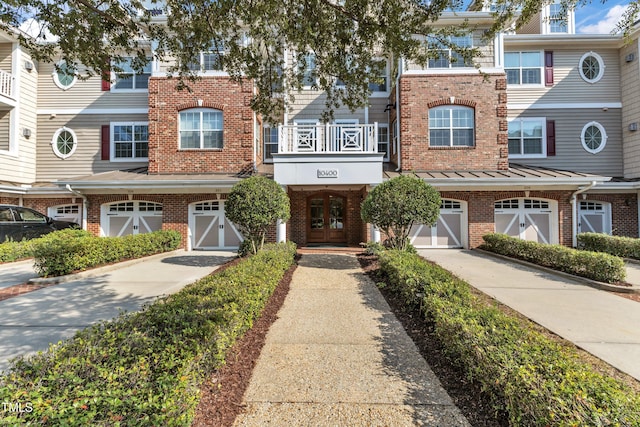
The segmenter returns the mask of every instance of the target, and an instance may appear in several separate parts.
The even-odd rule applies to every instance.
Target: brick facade
[[[299,246],[306,246],[308,243],[307,236],[308,212],[307,201],[310,196],[329,193],[344,197],[346,198],[346,205],[345,226],[347,245],[352,246],[356,246],[371,239],[367,224],[363,222],[360,216],[360,206],[362,201],[366,196],[366,187],[359,190],[337,191],[332,190],[328,191],[292,191],[290,188],[288,192],[290,200],[292,216],[287,225],[287,239],[293,241]]]
[[[149,174],[178,173],[235,173],[251,171],[253,163],[254,114],[250,107],[253,87],[249,81],[235,82],[227,77],[206,77],[189,84],[191,90],[179,90],[176,86],[176,81],[165,78],[150,78],[149,84]],[[179,149],[179,113],[192,108],[213,108],[223,112],[223,149]]]
[[[484,76],[477,73],[456,75],[415,75],[403,76],[400,80],[400,99],[401,165],[403,170],[439,171],[444,170],[504,170],[508,169],[506,81],[504,74]],[[475,147],[429,147],[429,109],[441,105],[461,105],[473,108],[475,112]]]

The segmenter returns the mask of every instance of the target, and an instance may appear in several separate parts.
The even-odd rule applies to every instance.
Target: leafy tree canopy
[[[462,54],[465,60],[471,62],[476,50],[451,46],[447,36],[472,29],[472,23],[458,20],[453,25],[442,19],[444,13],[463,10],[467,2],[459,0],[118,0],[4,0],[0,5],[0,28],[9,31],[30,22],[36,27],[37,40],[22,36],[22,42],[29,46],[36,60],[63,60],[90,75],[107,75],[110,60],[120,60],[125,56],[135,56],[134,67],[141,70],[151,53],[161,60],[176,59],[175,65],[167,70],[177,77],[177,85],[187,86],[194,76],[189,64],[203,51],[222,49],[221,66],[235,78],[247,77],[254,80],[258,89],[251,106],[268,119],[277,118],[283,109],[282,87],[288,88],[292,94],[304,84],[304,70],[310,60],[306,53],[313,53],[315,66],[312,77],[317,88],[326,91],[326,119],[339,104],[355,109],[366,104],[371,79],[379,65],[379,57],[404,58],[424,64],[435,51],[427,49],[429,43],[448,46]],[[503,28],[522,25],[538,12],[548,0],[495,0],[494,25],[486,34],[487,38]],[[618,29],[628,30],[638,15],[638,0],[633,0]],[[572,7],[592,0],[562,0],[567,7]],[[345,85],[337,89],[333,83],[339,78]],[[420,36],[433,36],[426,44]],[[287,59],[285,50],[292,52]]]
[[[391,247],[404,250],[407,246],[409,233],[414,223],[422,223],[430,226],[436,223],[440,211],[441,199],[438,191],[418,177],[406,175],[402,175],[377,185],[368,195],[362,204],[361,213],[363,221],[376,225],[387,237],[387,244]]]

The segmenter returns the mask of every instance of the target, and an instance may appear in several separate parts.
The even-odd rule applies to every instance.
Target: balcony
[[[362,125],[352,124],[328,124],[324,125],[287,125],[279,127],[279,153],[304,153],[309,154],[313,153],[320,154],[341,153],[346,154],[369,153],[377,153],[377,124],[366,124]]]
[[[12,93],[14,79],[11,73],[5,72],[7,71],[0,70],[0,98],[14,99]]]
[[[373,124],[284,125],[279,127],[278,141],[278,153],[273,153],[274,179],[282,185],[337,185],[360,184],[374,184],[382,182],[382,165],[384,153],[378,153],[378,125]]]

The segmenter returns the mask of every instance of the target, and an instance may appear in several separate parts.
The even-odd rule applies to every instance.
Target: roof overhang
[[[504,43],[505,47],[531,45],[542,45],[545,47],[561,47],[574,46],[578,44],[586,45],[591,48],[599,47],[618,48],[622,47],[627,40],[623,35],[598,34],[563,34],[559,35],[555,34],[508,34],[504,36]]]

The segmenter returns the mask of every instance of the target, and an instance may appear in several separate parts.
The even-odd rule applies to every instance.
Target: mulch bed
[[[401,299],[399,298],[386,287],[380,288],[380,290],[390,307],[392,311],[416,346],[456,405],[472,426],[477,427],[500,427],[509,425],[505,412],[496,411],[478,385],[467,380],[462,371],[456,368],[448,358],[444,355],[442,347],[433,332],[433,325],[425,319],[418,309],[408,309]],[[360,254],[358,258],[364,271],[374,283],[385,282],[385,277],[379,272],[377,257],[370,255]]]
[[[201,388],[201,396],[192,427],[216,426],[231,426],[236,418],[244,409],[242,402],[244,393],[249,384],[252,373],[266,339],[266,335],[270,327],[277,318],[277,314],[283,303],[289,291],[290,283],[297,264],[294,264],[286,273],[270,298],[260,318],[255,321],[251,329],[241,338],[236,342],[227,355],[225,364],[209,378]]]
[[[55,285],[55,283],[45,284],[28,284],[20,284],[5,288],[0,289],[0,301],[4,300],[27,293],[44,288]]]

